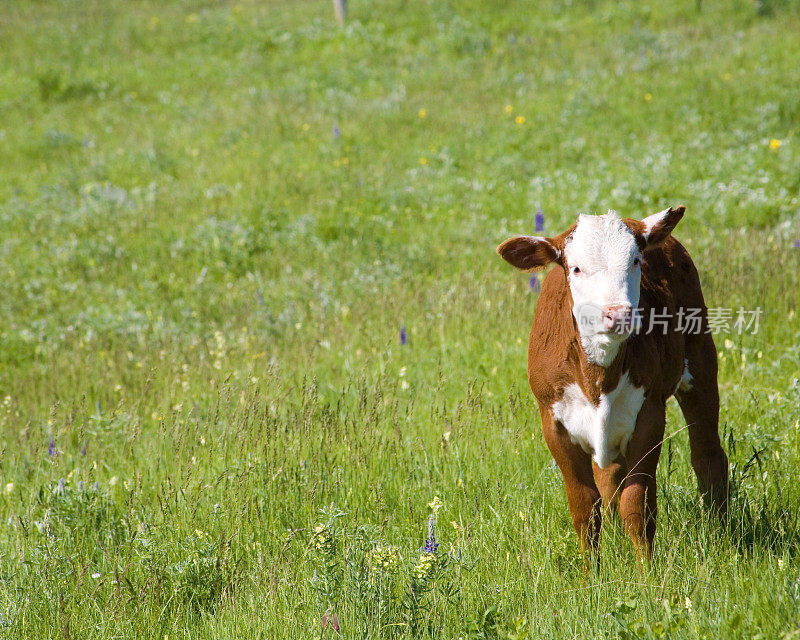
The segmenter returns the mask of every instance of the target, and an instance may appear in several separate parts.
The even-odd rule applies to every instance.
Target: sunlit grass
[[[6,2],[0,9],[0,271],[0,516],[0,627],[9,638],[272,638],[321,636],[370,637],[509,638],[792,637],[800,625],[800,580],[797,471],[800,460],[800,248],[798,157],[797,6],[791,2],[548,2],[352,2],[346,26],[336,27],[329,0],[303,2],[47,2]],[[659,528],[653,565],[641,573],[620,526],[606,522],[599,569],[583,567],[558,473],[546,448],[525,375],[526,341],[537,293],[493,253],[510,234],[534,231],[534,212],[541,207],[547,235],[565,229],[579,212],[616,211],[636,218],[678,203],[688,207],[676,234],[695,257],[709,307],[764,309],[758,331],[718,335],[723,434],[734,487],[730,523],[719,523],[699,509],[682,416],[672,403],[659,477]],[[435,497],[437,562],[422,553]]]

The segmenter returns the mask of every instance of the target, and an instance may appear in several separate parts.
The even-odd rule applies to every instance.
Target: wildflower
[[[399,565],[399,556],[397,548],[393,546],[382,546],[373,550],[372,557],[374,564],[385,571],[392,571]]]
[[[316,526],[312,538],[312,543],[316,550],[325,552],[331,550],[333,543],[333,539],[325,525],[321,523]]]
[[[686,595],[685,602],[685,606],[686,610],[690,613],[692,612],[693,605],[691,599],[687,596]]]
[[[109,480],[109,484],[110,486],[114,486],[117,484],[118,480],[117,476],[111,476],[113,477]]]
[[[651,101],[653,96],[652,95],[651,93],[645,93],[644,98],[647,102]]]
[[[436,556],[431,553],[422,553],[417,563],[412,570],[412,576],[417,583],[425,582],[431,577],[437,561]]]
[[[795,239],[792,246],[793,246],[794,249],[800,249],[800,239]]]
[[[771,150],[777,150],[781,145],[781,141],[778,139],[771,139],[769,142],[769,146]]]
[[[433,500],[427,504],[432,509],[434,516],[438,511],[443,505],[441,501],[437,495],[432,499]]]
[[[420,165],[427,165],[427,161],[428,162],[426,157],[421,157],[419,161]]]
[[[518,115],[515,119],[516,124],[520,125],[524,124],[526,120],[524,116],[520,115]]]
[[[428,536],[425,545],[423,549],[423,553],[428,554],[434,554],[437,552],[439,545],[435,537],[435,516],[431,515],[428,521]]]
[[[405,326],[406,325],[402,325],[400,331],[400,342],[401,346],[407,344],[407,334]]]
[[[326,612],[322,618],[322,625],[323,629],[330,625],[336,632],[340,632],[340,627],[338,617],[334,614],[330,614]]]
[[[51,439],[49,445],[48,451],[48,455],[53,456],[57,455],[57,451],[56,446],[54,440]]]
[[[537,292],[542,287],[536,274],[532,274],[529,280],[529,284],[531,291]]]
[[[540,233],[544,232],[544,214],[541,208],[538,208],[535,214],[535,232]]]
[[[95,579],[97,579],[101,577],[101,573],[97,572],[95,573],[93,573],[91,577]]]
[[[513,111],[513,106],[510,104],[506,104],[504,108],[506,114],[511,114]]]
[[[419,118],[421,119],[425,119],[427,116],[427,112],[425,108],[421,108],[418,113]]]
[[[333,129],[333,136],[338,139],[340,136],[340,129],[338,123],[339,122],[334,122]]]
[[[14,487],[15,486],[13,482],[10,482],[6,484],[5,489],[5,494],[9,494],[13,491]]]

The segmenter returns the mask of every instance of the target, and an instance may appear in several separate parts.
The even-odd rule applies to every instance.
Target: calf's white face
[[[634,234],[624,222],[614,214],[610,212],[602,216],[580,215],[572,236],[565,241],[564,254],[569,286],[573,302],[572,312],[577,324],[583,346],[590,361],[606,366],[614,359],[620,344],[639,328],[640,320],[636,310],[639,304],[642,258]]]
[[[572,314],[577,324],[580,340],[590,362],[606,367],[613,362],[622,343],[640,328],[641,319],[637,311],[639,305],[642,270],[642,251],[665,241],[683,216],[685,208],[681,206],[654,213],[640,221],[619,218],[613,212],[600,216],[581,215],[574,227],[555,237],[517,236],[509,239],[499,245],[497,251],[509,263],[523,270],[536,270],[556,261],[565,271],[573,303]]]

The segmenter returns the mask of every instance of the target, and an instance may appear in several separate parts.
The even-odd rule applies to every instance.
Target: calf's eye
[[[581,272],[580,268],[576,266],[577,267],[573,267],[572,272],[573,274],[577,275],[581,273]]]
[[[638,257],[634,259],[633,264],[634,267],[641,265],[641,261]]]

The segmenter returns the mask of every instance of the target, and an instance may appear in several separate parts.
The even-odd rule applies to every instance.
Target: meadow
[[[800,638],[800,53],[800,8],[795,1],[473,0],[351,0],[346,24],[337,26],[330,1],[5,0],[0,9],[0,638],[187,638]],[[536,284],[497,257],[494,247],[512,234],[532,233],[536,210],[542,210],[548,235],[565,230],[580,212],[640,217],[678,203],[688,210],[676,233],[698,265],[709,307],[763,311],[758,328],[715,335],[720,364],[721,430],[731,464],[731,518],[721,523],[699,507],[682,415],[672,400],[659,473],[659,526],[653,563],[640,571],[619,523],[605,522],[599,567],[583,565],[559,474],[547,450],[525,374],[527,336],[536,303]]]

